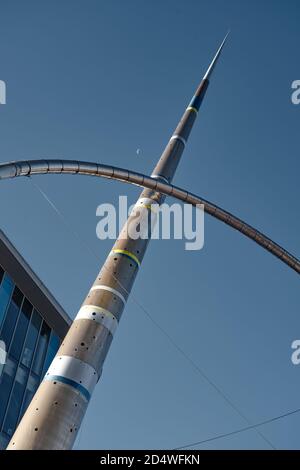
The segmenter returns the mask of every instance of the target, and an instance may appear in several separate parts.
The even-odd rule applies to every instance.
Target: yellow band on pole
[[[193,111],[197,114],[198,114],[198,110],[195,108],[191,106],[190,106],[186,109],[192,111]]]
[[[113,252],[112,253],[124,255],[130,258],[139,266],[141,264],[137,257],[132,253],[126,250],[119,249],[115,249],[111,251]]]

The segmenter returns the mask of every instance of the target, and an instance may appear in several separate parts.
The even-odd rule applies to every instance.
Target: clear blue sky
[[[174,182],[215,202],[245,219],[296,255],[300,255],[299,228],[299,138],[300,106],[291,105],[291,82],[299,78],[300,5],[298,1],[137,0],[85,1],[0,1],[0,78],[7,82],[7,104],[0,107],[0,161],[28,158],[61,157],[110,163],[149,173],[154,165],[228,27],[232,32],[213,77],[199,116]],[[300,338],[299,277],[267,252],[220,223],[205,217],[205,248],[199,252],[184,251],[184,241],[153,241],[145,258],[132,294],[184,351],[222,390],[251,422],[258,422],[299,407],[300,366],[293,366],[290,360],[292,340]],[[80,448],[172,448],[242,427],[246,423],[203,379],[166,339],[131,298],[125,311],[76,445]],[[38,176],[35,180],[51,198],[72,226],[98,256],[93,256],[64,225],[28,179],[1,182],[0,188],[1,227],[71,316],[75,315],[111,246],[111,241],[100,242],[96,237],[96,206],[102,202],[116,202],[119,194],[128,194],[133,203],[140,190],[118,183],[83,177],[61,176]],[[276,448],[300,448],[300,414],[261,428]],[[267,444],[254,430],[198,447],[203,448],[266,448]]]

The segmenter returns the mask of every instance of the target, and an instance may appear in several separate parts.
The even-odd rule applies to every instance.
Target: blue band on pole
[[[193,96],[193,97],[188,107],[191,108],[195,108],[198,112],[202,101],[204,97],[204,95],[199,95],[201,96]]]
[[[80,384],[68,378],[62,376],[54,375],[49,375],[44,378],[45,381],[55,381],[63,383],[72,387],[79,391],[89,402],[91,396],[87,389]]]

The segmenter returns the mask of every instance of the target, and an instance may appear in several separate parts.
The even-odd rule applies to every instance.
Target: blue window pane
[[[11,359],[9,357],[3,371],[0,382],[0,428],[1,428],[6,409],[10,394],[14,379],[17,366],[15,362]]]
[[[31,401],[39,385],[39,379],[32,374],[29,377],[26,389],[23,403],[19,419],[20,420],[25,412]]]
[[[6,310],[14,285],[12,279],[6,274],[5,273],[0,289],[0,329]]]
[[[58,336],[52,331],[50,340],[44,365],[43,372],[43,376],[44,376],[49,367],[57,352],[60,344],[60,340]]]
[[[14,335],[11,348],[9,353],[15,358],[13,359],[19,360],[21,352],[23,347],[24,341],[29,323],[31,315],[32,309],[33,308],[30,302],[25,298],[21,309]]]
[[[42,321],[41,317],[36,310],[34,310],[32,316],[31,320],[27,334],[21,359],[21,363],[27,367],[30,368],[38,336],[40,328]]]
[[[0,337],[6,344],[6,349],[8,349],[10,344],[11,339],[18,316],[20,307],[23,299],[23,295],[19,289],[16,286],[13,293],[12,299],[8,308],[6,316],[3,324],[2,331]]]
[[[6,448],[8,445],[10,439],[3,433],[0,433],[0,448],[1,450],[6,449]]]
[[[32,371],[38,375],[40,375],[43,369],[44,362],[47,349],[51,331],[48,325],[44,322],[43,322],[40,335],[38,342],[38,343],[34,357]]]
[[[25,367],[20,366],[17,371],[15,380],[9,404],[6,416],[4,423],[3,429],[8,435],[12,436],[16,426],[22,402],[25,389],[26,388],[29,371]]]

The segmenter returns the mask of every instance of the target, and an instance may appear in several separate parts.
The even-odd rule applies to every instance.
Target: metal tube
[[[204,206],[204,211],[213,217],[223,222],[234,229],[238,231],[268,251],[298,273],[300,273],[300,261],[293,255],[261,232],[231,213],[208,201],[179,187],[159,181],[153,176],[150,177],[140,173],[111,166],[97,164],[97,171],[94,163],[85,162],[85,167],[91,164],[90,171],[82,170],[80,162],[72,172],[73,174],[77,168],[76,174],[87,175],[112,179],[140,186],[149,189],[153,189],[153,179],[157,180],[156,190],[160,193],[167,195],[196,206],[200,204]],[[23,169],[30,168],[34,160],[29,161],[22,161],[3,164],[0,164],[0,180],[20,176],[30,176],[33,174],[45,174],[42,167],[40,173],[36,165],[35,172],[31,174],[30,170],[22,173],[16,174],[16,165]],[[49,168],[47,174],[57,174],[57,160],[47,160]],[[66,164],[67,160],[62,160],[61,166],[65,163],[66,167],[70,168],[70,164]],[[62,169],[59,173],[70,173]]]

